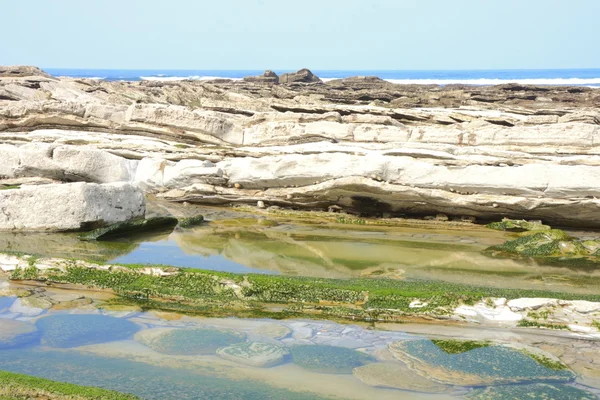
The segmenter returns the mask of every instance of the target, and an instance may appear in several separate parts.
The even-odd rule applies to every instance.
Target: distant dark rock
[[[315,75],[309,70],[305,68],[298,71],[294,73],[290,73],[282,74],[279,78],[279,83],[283,84],[298,83],[322,83],[321,79]]]
[[[266,70],[263,75],[256,76],[252,76],[244,77],[244,79],[243,80],[247,82],[260,83],[275,84],[279,83],[279,76],[274,72],[270,70]]]
[[[19,77],[40,76],[44,77],[51,78],[52,76],[44,71],[37,67],[29,66],[0,66],[0,77]]]

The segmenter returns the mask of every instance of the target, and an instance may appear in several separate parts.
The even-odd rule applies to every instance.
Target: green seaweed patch
[[[520,327],[533,327],[549,329],[556,330],[569,330],[568,326],[564,324],[547,323],[543,323],[538,321],[534,321],[526,319],[523,319],[518,322],[517,326]]]
[[[178,226],[182,228],[190,228],[202,224],[205,218],[201,215],[191,217],[178,219],[180,220],[179,221]]]
[[[488,248],[485,252],[491,252],[496,251],[530,257],[554,257],[567,254],[571,256],[584,255],[588,255],[589,253],[582,244],[572,238],[562,230],[553,229],[540,232],[526,232],[516,239],[507,241],[503,244]]]
[[[543,355],[534,353],[524,350],[521,351],[536,361],[541,365],[551,370],[559,371],[568,370],[570,369],[563,363],[559,361],[555,361],[548,357]]]
[[[573,379],[574,375],[571,371],[550,369],[518,350],[504,346],[492,345],[477,348],[461,353],[448,353],[444,351],[430,340],[410,340],[391,343],[388,349],[403,361],[418,364],[420,369],[430,371],[432,377],[439,379],[448,384],[460,384],[460,375],[470,376],[470,383],[475,386],[515,383],[542,380],[553,380],[568,381]],[[436,370],[452,371],[457,374],[448,374],[444,373],[439,376],[435,375]]]
[[[594,400],[598,398],[595,395],[587,391],[568,385],[544,383],[534,383],[536,384],[518,385],[510,385],[494,386],[475,390],[465,397],[469,400],[513,400],[517,399],[540,400],[558,399],[563,400]]]
[[[473,350],[478,348],[482,348],[490,346],[490,342],[484,341],[472,341],[450,340],[432,340],[433,345],[434,344],[447,354],[458,354]]]
[[[143,332],[138,335],[140,341],[156,351],[164,354],[175,355],[214,355],[219,348],[225,347],[244,342],[247,336],[243,333],[230,330],[211,328],[194,328],[192,329],[175,329],[165,332],[154,337],[145,337]]]
[[[341,374],[351,374],[353,369],[370,362],[375,362],[374,358],[366,354],[346,348],[326,345],[299,345],[291,348],[290,350],[292,357],[294,363],[308,370],[322,373]]]
[[[20,185],[0,185],[0,190],[7,190],[20,189]]]
[[[62,348],[68,348],[127,339],[140,329],[138,325],[125,319],[101,315],[70,314],[66,315],[54,315],[42,318],[36,321],[36,327],[40,330],[42,337],[42,344],[53,347]]]
[[[140,399],[136,396],[93,387],[83,386],[53,381],[32,376],[4,371],[0,371],[0,399],[13,400],[41,399],[56,400],[78,399],[83,400],[87,399],[102,400],[133,400]]]
[[[536,221],[516,220],[504,218],[501,222],[493,222],[486,225],[486,227],[490,229],[514,232],[537,231],[544,231],[552,229],[550,226],[544,225],[540,222]]]

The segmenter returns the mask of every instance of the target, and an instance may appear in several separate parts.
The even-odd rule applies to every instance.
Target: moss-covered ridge
[[[0,371],[0,399],[21,400],[37,399],[54,400],[85,400],[89,399],[100,400],[134,400],[139,398],[133,395],[125,394],[98,388],[77,385],[52,381],[27,375],[13,373],[4,371]]]
[[[529,297],[600,301],[600,295],[579,295],[537,290],[504,289],[430,281],[361,278],[349,279],[332,279],[252,274],[243,275],[239,274],[161,266],[104,265],[72,260],[36,258],[21,256],[28,261],[12,272],[11,279],[37,281],[49,284],[72,284],[87,288],[110,289],[129,301],[134,301],[148,308],[157,308],[193,312],[227,313],[234,312],[239,315],[246,311],[254,314],[267,313],[272,317],[307,315],[322,315],[361,320],[399,320],[407,316],[448,317],[459,305],[479,303],[488,298],[503,297],[509,299]]]

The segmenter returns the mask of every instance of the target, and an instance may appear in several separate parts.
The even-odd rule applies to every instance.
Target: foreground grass
[[[138,399],[138,397],[93,387],[89,387],[57,382],[31,376],[2,371],[0,371],[0,400],[26,400],[33,399],[56,400],[86,400],[90,399],[99,400],[133,400]]]
[[[362,320],[399,320],[401,316],[443,316],[451,314],[458,305],[465,304],[470,305],[486,299],[503,297],[509,299],[532,297],[555,298],[566,300],[600,301],[600,295],[585,295],[564,293],[542,290],[506,289],[435,281],[379,279],[367,278],[337,279],[251,274],[239,274],[161,266],[118,265],[106,266],[70,260],[54,260],[57,267],[42,271],[35,268],[38,261],[48,265],[48,260],[29,258],[29,267],[15,270],[10,279],[17,280],[34,280],[49,283],[73,284],[88,288],[110,289],[129,301],[138,303],[144,307],[190,312],[223,313],[234,310],[240,315],[282,317],[315,314]],[[419,308],[410,305],[415,301],[420,302]]]

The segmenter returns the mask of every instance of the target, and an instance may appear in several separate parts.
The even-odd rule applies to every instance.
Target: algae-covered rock
[[[178,219],[180,220],[179,221],[178,226],[182,228],[189,228],[200,225],[204,220],[204,217],[201,215],[191,217]]]
[[[124,319],[117,318],[101,315],[77,315],[69,314],[67,315],[55,315],[39,319],[36,323],[37,328],[41,331],[42,337],[42,344],[53,347],[63,348],[67,348],[100,343],[127,339],[140,329],[135,323]]]
[[[491,229],[498,230],[514,232],[537,231],[544,231],[552,229],[550,226],[544,225],[539,221],[514,220],[505,218],[499,222],[494,222],[486,225],[486,227]]]
[[[136,234],[160,230],[172,229],[176,226],[178,222],[177,218],[171,217],[153,217],[155,218],[141,219],[114,224],[107,227],[96,229],[79,237],[83,240],[107,240],[114,237],[122,236],[132,234]]]
[[[246,339],[246,334],[230,330],[212,328],[168,329],[158,328],[143,331],[136,335],[135,339],[160,353],[172,355],[208,355],[215,354],[218,349],[224,347],[244,342]]]
[[[566,385],[543,383],[536,384],[495,386],[476,390],[465,397],[470,400],[513,400],[517,399],[540,400],[593,400],[598,398],[594,394],[572,386]]]
[[[396,358],[406,363],[413,370],[423,376],[445,384],[468,386],[479,386],[537,381],[544,380],[566,381],[574,378],[573,373],[567,370],[559,370],[549,368],[523,352],[505,346],[493,345],[478,347],[462,352],[448,352],[430,340],[395,341],[389,345],[389,349]],[[461,346],[453,346],[457,349]]]
[[[448,386],[430,380],[412,371],[405,365],[397,362],[391,363],[388,362],[384,363],[373,363],[358,367],[353,370],[353,374],[364,383],[371,386],[430,393],[441,393],[448,390]]]
[[[299,345],[291,348],[291,352],[294,363],[308,370],[322,373],[343,374],[350,374],[354,368],[361,366],[369,362],[374,361],[374,358],[360,352],[346,348],[326,345]]]
[[[248,365],[259,367],[271,367],[279,364],[283,362],[285,356],[289,354],[288,350],[280,346],[268,343],[254,342],[245,342],[218,349],[216,354],[223,358]]]
[[[39,339],[39,333],[37,328],[32,324],[20,321],[10,320],[1,320],[0,325],[0,349],[16,347],[31,343]]]
[[[487,251],[497,251],[530,257],[553,257],[565,255],[575,256],[582,255],[588,255],[589,253],[581,243],[572,238],[562,230],[552,229],[551,230],[536,232],[529,232],[516,239],[508,241],[501,245],[494,246],[487,249]]]

